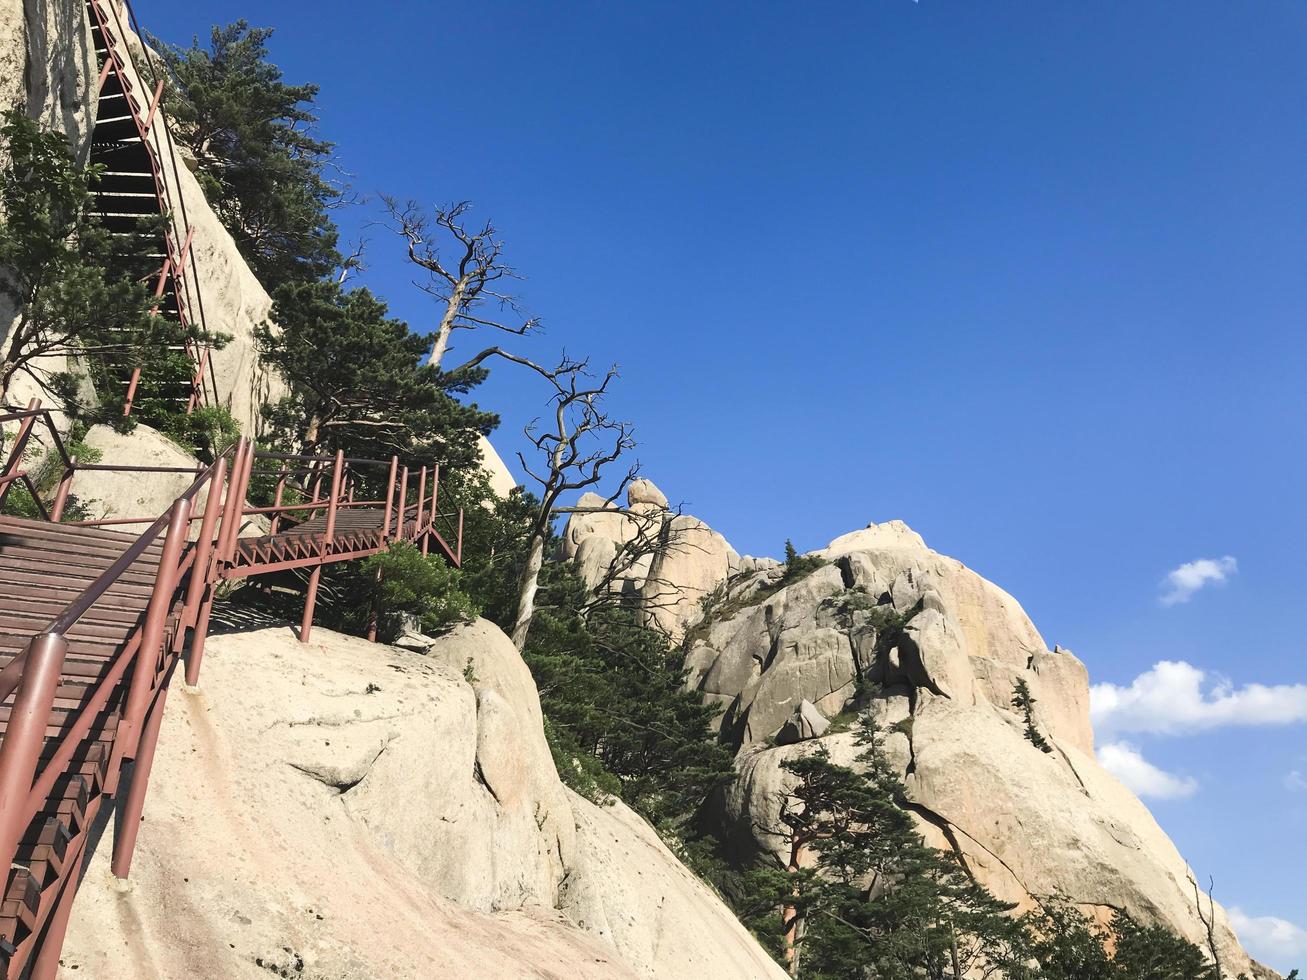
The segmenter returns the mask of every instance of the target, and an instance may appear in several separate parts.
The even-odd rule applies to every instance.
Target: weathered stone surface
[[[784,980],[786,973],[759,948],[756,942],[715,895],[677,861],[651,828],[623,804],[598,807],[572,794],[576,819],[578,856],[572,873],[560,891],[560,909],[582,928],[610,944],[644,978],[736,978],[752,980]]]
[[[830,721],[810,702],[804,699],[781,728],[776,738],[777,744],[781,745],[792,744],[822,736],[830,726]]]
[[[484,436],[478,436],[478,447],[480,454],[482,468],[488,476],[491,489],[501,498],[506,498],[519,483],[513,475],[492,443]]]
[[[194,175],[181,158],[163,161],[179,215],[184,207],[194,239],[195,272],[188,272],[188,287],[202,294],[208,329],[232,339],[212,356],[221,404],[229,408],[246,433],[258,434],[258,409],[264,402],[277,399],[284,390],[282,382],[261,366],[254,342],[254,327],[268,320],[273,302],[244,261],[232,239],[206,201]],[[92,84],[96,76],[83,3],[73,0],[0,0],[0,97],[5,105],[26,103],[30,115],[65,133],[75,154],[86,158],[94,118]],[[0,308],[0,334],[7,333],[13,311]],[[142,52],[139,40],[127,29],[125,39],[139,59]],[[32,393],[20,383],[11,401]],[[135,79],[138,91],[149,92],[154,87]],[[54,369],[77,369],[75,364],[59,364]]]
[[[627,491],[627,508],[634,516],[623,515],[596,493],[584,493],[575,505],[581,508],[607,508],[614,513],[577,513],[570,515],[562,537],[562,557],[578,562],[578,571],[591,588],[602,582],[619,555],[630,566],[621,565],[612,587],[619,592],[643,596],[652,624],[677,641],[701,618],[703,600],[741,567],[741,559],[724,537],[691,515],[669,513],[667,498],[652,482],[642,479],[633,481]],[[621,552],[622,546],[638,538],[652,543],[662,530],[659,520],[668,521],[661,561],[655,562],[652,552],[633,562]],[[653,567],[658,569],[656,580],[650,579]]]
[[[88,510],[90,519],[148,517],[152,520],[167,511],[174,501],[192,485],[201,469],[195,458],[167,437],[146,425],[139,425],[129,434],[120,433],[105,425],[96,425],[88,432],[84,443],[100,454],[102,462],[119,466],[178,467],[189,471],[181,473],[149,473],[86,471],[77,474],[71,490]],[[195,507],[203,506],[202,494]]]
[[[974,875],[1000,898],[1023,906],[1060,894],[1085,910],[1125,909],[1145,922],[1161,922],[1195,942],[1204,940],[1185,863],[1144,805],[1096,763],[1088,714],[1088,675],[1082,663],[1062,648],[1049,651],[1015,599],[952,559],[934,553],[904,524],[893,522],[842,536],[818,554],[834,563],[779,591],[768,592],[764,574],[753,592],[731,585],[740,599],[725,618],[700,625],[688,659],[688,682],[715,703],[730,702],[724,730],[739,741],[738,777],[725,796],[728,821],[741,838],[780,857],[778,810],[790,780],[781,763],[823,745],[838,764],[854,765],[858,751],[850,731],[769,749],[764,741],[784,721],[780,714],[810,700],[828,717],[841,708],[856,670],[887,686],[873,702],[884,724],[912,721],[886,738],[886,752],[903,776],[921,834],[934,846],[956,850]],[[916,610],[903,637],[879,646],[865,610],[847,606],[849,596],[902,613]],[[1016,680],[1025,679],[1038,701],[1034,722],[1055,748],[1047,755],[1030,744],[1010,700]],[[1236,971],[1253,968],[1221,912],[1219,937],[1226,966]]]
[[[483,977],[678,978],[697,975],[742,980],[784,977],[711,892],[679,864],[641,820],[621,805],[600,808],[572,796],[559,784],[543,734],[539,702],[528,671],[508,639],[489,623],[475,622],[436,639],[425,656],[315,629],[312,643],[302,646],[287,627],[212,637],[198,696],[174,691],[168,705],[129,892],[118,891],[108,870],[111,828],[101,838],[78,898],[63,959],[71,975],[111,980],[183,976],[252,980],[303,960],[304,975],[356,980],[376,978]]]

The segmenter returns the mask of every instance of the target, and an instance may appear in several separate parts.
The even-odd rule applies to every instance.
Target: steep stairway
[[[65,634],[68,644],[44,737],[34,785],[50,784],[43,804],[22,834],[15,859],[8,872],[0,912],[0,951],[10,963],[27,961],[43,932],[62,928],[59,898],[77,875],[86,839],[105,796],[114,792],[121,747],[116,744],[128,686],[110,675],[126,661],[127,646],[138,639],[159,566],[162,545],[156,542],[126,566],[122,575]],[[70,603],[122,557],[137,537],[108,530],[62,525],[0,516],[0,689],[6,695],[0,703],[0,733],[7,740],[14,710],[17,682],[24,663],[15,661],[31,643]],[[94,705],[97,688],[109,678],[109,696],[103,705]],[[53,975],[38,955],[33,976]],[[73,730],[90,713],[89,729],[79,738]]]
[[[123,26],[112,0],[87,0],[85,7],[101,76],[89,162],[103,167],[103,175],[94,188],[98,218],[120,246],[119,258],[140,281],[148,282],[158,301],[157,314],[163,321],[150,338],[135,337],[118,327],[125,350],[103,357],[104,376],[110,387],[105,397],[122,401],[125,416],[142,410],[148,418],[161,413],[190,412],[205,398],[204,353],[192,335],[192,326],[202,326],[203,313],[193,308],[198,298],[187,295],[186,268],[190,258],[190,235],[184,232],[161,156],[167,136],[159,103],[163,89],[157,84],[153,91],[142,91],[122,38]],[[154,354],[167,350],[167,358],[152,358],[144,372],[129,351],[146,343]]]

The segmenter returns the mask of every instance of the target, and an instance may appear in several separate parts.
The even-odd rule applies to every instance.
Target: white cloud
[[[1166,606],[1187,602],[1201,589],[1209,585],[1223,583],[1231,576],[1237,573],[1237,561],[1232,555],[1216,559],[1200,559],[1182,564],[1168,573],[1160,584],[1163,591],[1159,601]]]
[[[1286,775],[1283,781],[1285,788],[1291,791],[1307,791],[1307,776],[1301,771],[1297,770],[1293,770]]]
[[[1102,766],[1138,796],[1159,799],[1173,799],[1190,797],[1197,789],[1198,784],[1196,780],[1167,773],[1147,761],[1136,747],[1126,742],[1117,742],[1100,746],[1097,751],[1098,760]]]
[[[1242,944],[1257,958],[1268,962],[1281,964],[1307,955],[1307,931],[1289,921],[1271,916],[1249,916],[1236,906],[1227,910],[1230,921]]]
[[[1236,688],[1229,682],[1184,662],[1162,661],[1124,687],[1108,683],[1094,685],[1091,689],[1091,715],[1097,733],[1106,736],[1128,732],[1143,732],[1174,735],[1203,731],[1225,726],[1265,726],[1307,722],[1307,684],[1266,685],[1250,684]]]

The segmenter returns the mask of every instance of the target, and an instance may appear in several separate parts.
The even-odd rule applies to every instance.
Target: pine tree
[[[1025,726],[1024,736],[1036,747],[1046,753],[1051,753],[1053,748],[1037,729],[1033,716],[1033,709],[1037,701],[1030,692],[1028,684],[1024,678],[1018,678],[1014,686],[1014,692],[1011,701],[1012,706],[1022,712]]]
[[[332,145],[314,137],[316,85],[292,85],[284,82],[280,69],[269,61],[267,46],[274,31],[240,22],[213,28],[207,49],[196,39],[185,49],[150,39],[163,56],[171,80],[167,106],[181,142],[194,154],[206,196],[260,280],[271,291],[288,281],[324,277],[338,264],[337,231],[327,212],[342,196],[325,176]]]
[[[402,321],[389,317],[386,305],[366,289],[347,291],[328,280],[291,282],[278,290],[272,316],[279,329],[263,324],[255,334],[262,357],[285,379],[290,393],[265,409],[265,417],[280,442],[307,454],[341,449],[348,455],[370,458],[394,454],[454,469],[469,469],[479,464],[478,434],[487,434],[497,423],[497,417],[452,397],[467,394],[486,374],[485,370],[462,372],[457,378],[418,365],[427,344]]]
[[[891,980],[900,978],[962,976],[977,968],[994,969],[1017,966],[1022,942],[1019,925],[1007,915],[1012,907],[994,899],[972,880],[953,855],[938,852],[923,842],[909,814],[905,788],[885,753],[886,734],[869,711],[861,717],[857,740],[864,749],[857,759],[864,772],[833,764],[823,746],[782,766],[798,779],[781,810],[792,882],[783,923],[790,973],[806,980],[861,980],[869,976]]]
[[[157,270],[141,265],[138,236],[112,237],[96,219],[93,190],[100,169],[82,168],[74,159],[63,134],[44,131],[19,109],[0,114],[0,141],[6,161],[0,172],[0,296],[7,300],[16,315],[0,346],[0,401],[5,397],[16,374],[25,373],[47,392],[67,395],[72,387],[44,367],[58,357],[84,355],[98,363],[107,355],[141,364],[152,363],[158,352],[180,341],[180,327],[168,319],[149,315],[156,301],[142,281]]]

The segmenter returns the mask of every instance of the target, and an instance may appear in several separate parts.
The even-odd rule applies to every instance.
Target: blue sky
[[[1128,766],[1138,754],[1175,781],[1154,783],[1173,795],[1148,803],[1201,876],[1214,876],[1219,899],[1242,910],[1247,942],[1280,968],[1307,963],[1307,936],[1264,920],[1274,916],[1307,929],[1307,723],[1303,628],[1307,276],[1307,6],[1287,0],[1080,5],[886,0],[858,3],[419,3],[269,2],[137,0],[148,27],[175,41],[241,15],[278,29],[273,51],[290,79],[319,81],[322,125],[361,192],[440,201],[468,198],[500,225],[546,333],[525,348],[544,358],[563,348],[624,369],[613,407],[636,421],[646,473],[747,553],[778,554],[786,537],[809,549],[864,523],[899,518],[1018,597],[1049,641],[1075,650],[1097,681],[1129,692],[1109,736]],[[366,280],[419,329],[434,322],[431,302],[411,286],[396,244],[363,207],[343,223],[371,239]],[[508,456],[541,397],[528,378],[501,370],[482,390],[506,421],[497,442]],[[1182,601],[1162,603],[1167,573],[1201,559],[1223,570]],[[1196,675],[1152,670],[1162,661],[1188,663]],[[1194,682],[1192,712],[1169,717]]]

